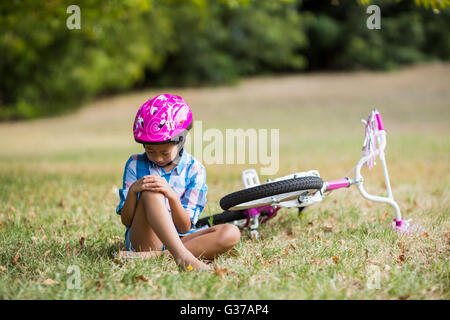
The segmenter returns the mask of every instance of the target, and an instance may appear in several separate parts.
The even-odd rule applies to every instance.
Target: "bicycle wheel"
[[[220,207],[225,210],[232,210],[235,206],[259,199],[268,198],[266,203],[261,202],[256,206],[260,206],[271,203],[270,196],[279,195],[287,193],[291,193],[306,190],[319,190],[322,188],[324,181],[319,177],[309,176],[307,177],[302,177],[277,181],[264,184],[234,192],[223,197],[220,201]],[[290,194],[290,198],[296,197],[294,195]],[[287,198],[282,200],[289,200],[288,196]]]
[[[212,226],[213,225],[221,224],[238,220],[245,219],[246,217],[244,213],[244,210],[240,210],[236,211],[228,211],[199,219],[194,227],[198,228],[203,226],[206,225]],[[211,217],[212,219],[212,225],[211,222]]]

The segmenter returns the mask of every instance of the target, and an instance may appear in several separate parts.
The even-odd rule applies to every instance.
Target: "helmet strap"
[[[183,153],[184,148],[183,147],[177,152],[177,156],[166,165],[168,165],[172,164],[175,160],[178,165],[179,160],[181,157]]]

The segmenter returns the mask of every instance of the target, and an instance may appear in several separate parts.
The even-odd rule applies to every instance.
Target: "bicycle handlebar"
[[[343,178],[341,179],[331,180],[324,182],[327,184],[326,191],[330,191],[336,189],[349,187],[350,185],[350,180],[347,178]]]

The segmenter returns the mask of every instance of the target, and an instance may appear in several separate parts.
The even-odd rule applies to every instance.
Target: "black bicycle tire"
[[[244,214],[244,210],[239,210],[235,211],[224,211],[223,213],[215,214],[214,215],[205,217],[198,220],[195,226],[197,228],[207,225],[211,227],[213,225],[221,224],[238,220],[245,219],[246,215]],[[212,225],[211,222],[211,216],[212,218]]]
[[[301,177],[283,180],[272,182],[241,190],[231,193],[221,198],[220,202],[220,206],[224,211],[240,204],[280,194],[304,190],[310,190],[314,189],[319,190],[322,188],[324,181],[319,177],[310,176],[306,177]]]

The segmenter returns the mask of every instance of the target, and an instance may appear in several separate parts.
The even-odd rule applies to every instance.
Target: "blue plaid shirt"
[[[120,214],[128,193],[129,189],[134,182],[146,175],[158,175],[164,177],[172,189],[178,194],[181,203],[190,218],[192,225],[191,229],[186,234],[179,233],[180,237],[200,230],[193,227],[195,226],[207,200],[206,196],[208,188],[206,184],[206,171],[204,166],[184,149],[178,165],[169,172],[165,172],[164,169],[148,159],[146,153],[132,155],[126,163],[123,178],[123,187],[119,191],[120,202],[116,209],[116,213]],[[171,209],[167,198],[164,197],[167,208],[171,216]],[[137,198],[139,199],[140,193]]]

